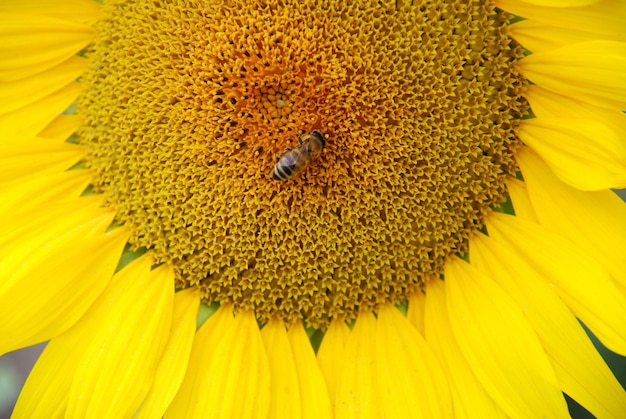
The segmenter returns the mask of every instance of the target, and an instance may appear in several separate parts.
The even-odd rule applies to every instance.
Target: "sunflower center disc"
[[[238,309],[253,309],[261,322],[275,315],[288,320],[305,317],[311,325],[324,326],[332,317],[353,318],[359,310],[373,310],[381,303],[403,301],[433,275],[441,274],[447,255],[466,251],[469,234],[480,226],[489,208],[505,199],[504,176],[517,172],[513,154],[518,142],[512,128],[528,107],[520,95],[523,81],[512,63],[522,55],[504,31],[508,16],[496,10],[491,1],[254,1],[240,0],[169,2],[105,1],[105,14],[97,25],[97,39],[89,54],[91,61],[78,111],[85,117],[79,137],[88,150],[87,165],[95,171],[94,186],[118,212],[119,221],[131,226],[133,246],[153,249],[156,261],[174,265],[179,287],[199,286],[206,301],[232,302]],[[316,130],[326,137],[326,146],[320,157],[295,178],[285,181],[272,180],[272,173],[281,151],[297,145],[297,135]]]

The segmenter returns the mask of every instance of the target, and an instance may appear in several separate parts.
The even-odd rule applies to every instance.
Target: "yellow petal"
[[[613,191],[584,192],[568,186],[558,180],[541,160],[528,149],[521,149],[517,154],[516,159],[523,173],[532,205],[536,210],[540,223],[570,240],[592,255],[608,269],[614,279],[626,290],[626,259],[623,254],[626,247],[626,205]]]
[[[534,331],[521,311],[510,297],[496,284],[489,278],[459,258],[453,257],[447,261],[445,269],[445,285],[447,305],[453,332],[465,357],[479,381],[504,412],[511,417],[564,418],[569,417],[566,404],[551,365]]]
[[[20,108],[2,115],[0,115],[0,130],[3,134],[0,141],[13,141],[17,138],[32,138],[41,131],[62,112],[69,107],[78,96],[81,90],[81,85],[78,83],[72,83],[59,90],[39,100]],[[47,137],[45,134],[41,137]]]
[[[194,287],[175,293],[172,321],[172,328],[167,340],[163,355],[159,361],[153,384],[136,417],[137,419],[148,418],[161,418],[178,390],[183,380],[188,363],[196,327],[196,321],[200,300],[199,290]]]
[[[343,419],[357,418],[370,419],[382,417],[382,409],[376,380],[377,362],[375,347],[376,331],[376,320],[372,312],[361,312],[346,344],[345,351],[345,357],[346,361],[340,374],[335,405],[335,417]]]
[[[584,42],[564,46],[558,49],[534,53],[517,62],[518,67],[524,76],[534,83],[548,90],[602,107],[611,107],[619,109],[626,109],[626,42],[608,41],[601,40]]]
[[[537,221],[537,218],[529,198],[525,183],[516,179],[509,177],[506,182],[507,190],[512,201],[516,217],[517,216],[532,221]]]
[[[81,118],[77,115],[59,115],[40,131],[39,136],[43,138],[59,141],[66,141],[71,135],[77,131],[81,123]]]
[[[250,312],[242,313],[233,318],[231,306],[222,306],[198,331],[194,340],[188,368],[182,384],[176,396],[166,412],[165,418],[267,418],[270,401],[270,371],[262,340],[254,315]]]
[[[523,2],[539,6],[560,7],[580,7],[585,6],[596,3],[600,0],[519,0]]]
[[[94,315],[97,326],[92,337],[85,345],[70,392],[66,418],[105,417],[117,418],[132,417],[147,394],[153,382],[157,365],[162,355],[171,324],[174,292],[174,271],[166,265],[150,270],[151,258],[144,258],[140,263],[131,263],[116,274],[116,282],[100,297],[109,304],[102,304]]]
[[[545,23],[532,20],[525,20],[512,25],[508,28],[511,36],[519,42],[526,49],[535,53],[542,52],[555,49],[565,45],[598,39],[598,34],[585,31],[584,28],[562,28],[550,23]]]
[[[0,275],[2,279],[0,286],[0,315],[3,320],[0,324],[0,334],[3,338],[0,353],[46,340],[59,334],[71,327],[84,313],[103,290],[113,273],[128,237],[127,229],[118,229],[106,235],[93,233],[111,222],[112,216],[110,212],[87,207],[66,215],[65,220],[56,217],[51,225],[45,218],[30,224],[37,240],[27,235],[23,238],[10,241],[2,250],[3,257],[0,263]],[[73,222],[75,226],[64,232],[58,228]]]
[[[71,234],[75,228],[85,228],[86,236],[103,233],[109,225],[114,216],[113,211],[98,208],[102,205],[102,198],[97,196],[52,202],[45,208],[35,207],[26,211],[20,211],[19,208],[14,208],[14,213],[11,219],[0,219],[0,246],[2,250],[0,263],[7,263],[9,258],[15,258],[9,252],[13,246],[29,245],[33,249],[38,249],[43,246],[55,245],[57,240],[62,238],[67,234]],[[5,284],[10,276],[0,277],[0,284]],[[86,222],[92,227],[83,226]],[[32,261],[35,255],[29,255]]]
[[[43,177],[31,179],[11,186],[2,190],[2,198],[0,201],[0,216],[9,217],[16,212],[18,208],[20,212],[30,210],[39,207],[44,207],[51,202],[73,198],[78,198],[87,187],[92,177],[92,172],[89,170],[73,170],[66,172],[61,172]]]
[[[302,405],[302,418],[332,418],[331,406],[327,388],[321,371],[315,358],[315,354],[301,322],[297,322],[290,327],[288,334],[289,340],[294,358],[300,391],[300,397]]]
[[[489,275],[500,285],[522,310],[537,334],[553,366],[561,387],[564,391],[597,417],[622,417],[626,411],[626,394],[596,350],[580,324],[567,307],[535,270],[508,248],[482,234],[476,234],[470,240],[471,263]]]
[[[418,331],[423,337],[425,336],[424,319],[424,312],[426,301],[426,297],[423,292],[419,291],[412,295],[409,299],[409,304],[407,314],[407,318],[410,322]],[[431,278],[432,281],[437,278]]]
[[[84,147],[68,143],[60,143],[39,138],[33,138],[26,141],[0,144],[0,186],[8,187],[34,177],[41,177],[61,172],[71,167],[83,157],[85,153]]]
[[[48,343],[31,371],[25,384],[21,391],[12,415],[13,418],[62,418],[65,414],[70,389],[86,339],[90,330],[95,330],[96,323],[90,322],[91,328],[83,327],[89,317],[89,312],[80,320],[81,327],[73,327],[63,334],[53,339]]]
[[[215,351],[220,343],[220,335],[225,337],[232,315],[232,308],[228,306],[221,306],[202,326],[195,334],[187,368],[183,381],[173,400],[166,411],[164,418],[200,418],[206,409],[203,393],[211,383],[205,373],[211,361],[211,355],[209,351]],[[211,379],[219,381],[219,376]],[[206,413],[205,416],[211,417]]]
[[[11,417],[16,418],[63,418],[67,405],[69,389],[76,370],[76,359],[83,347],[82,335],[68,332],[48,343],[46,347],[38,359],[21,391]]]
[[[0,84],[0,116],[7,113],[34,103],[53,93],[58,91],[70,84],[80,76],[87,68],[87,60],[78,56],[74,56],[60,64],[46,71],[12,82]]]
[[[384,413],[382,417],[397,418],[452,418],[452,404],[449,385],[440,365],[423,338],[409,322],[395,307],[390,305],[379,309],[376,334],[377,384],[380,389],[381,409]]]
[[[605,346],[618,353],[626,355],[626,317],[626,296],[622,294],[612,281],[608,273],[597,261],[571,242],[539,225],[516,217],[493,212],[486,221],[488,232],[504,246],[508,246],[524,258],[558,294],[578,318],[589,327]]]
[[[594,120],[605,125],[611,129],[621,138],[626,137],[626,114],[617,109],[611,109],[603,108],[587,104],[575,98],[570,98],[551,92],[536,85],[530,85],[525,88],[524,95],[531,105],[533,113],[538,117],[543,118],[578,118]]]
[[[70,390],[77,369],[85,350],[86,344],[90,342],[94,335],[99,332],[99,324],[100,318],[98,314],[101,310],[105,310],[110,302],[105,298],[99,298],[78,322],[66,332],[50,341],[34,366],[22,391],[13,414],[14,418],[51,418],[64,417]],[[117,281],[112,279],[102,295],[114,287]],[[139,264],[147,262],[149,267],[149,261],[145,255],[142,259],[138,259],[135,263]],[[116,280],[120,275],[115,275]]]
[[[99,3],[92,0],[65,0],[61,2],[52,2],[48,0],[29,0],[27,1],[8,1],[0,2],[0,13],[7,13],[30,14],[39,14],[73,21],[81,23],[91,23],[96,21],[101,16],[102,8]]]
[[[93,37],[93,31],[89,26],[65,20],[45,16],[14,14],[0,14],[0,54],[3,58],[0,62],[0,82],[9,82],[25,78],[45,71],[71,57],[90,43]]]
[[[317,354],[317,360],[325,380],[329,394],[331,405],[334,412],[340,371],[342,370],[346,360],[344,354],[346,343],[350,334],[350,330],[343,320],[332,320],[325,334]]]
[[[443,281],[434,277],[427,285],[424,311],[426,334],[426,341],[433,350],[449,379],[454,402],[454,409],[455,417],[459,419],[486,418],[505,418],[506,416],[477,380],[468,363],[463,356],[460,348],[452,332],[446,305],[445,289]]]
[[[263,340],[269,363],[271,377],[270,384],[271,399],[268,417],[283,418],[300,418],[302,415],[302,405],[295,362],[286,329],[284,324],[281,320],[275,319],[268,322],[261,331],[261,335]]]
[[[622,0],[603,0],[586,7],[574,8],[559,8],[538,6],[518,0],[496,0],[497,7],[529,20],[545,23],[547,26],[567,28],[575,30],[582,30],[596,34],[595,39],[610,39],[626,41],[626,26],[624,22],[626,15],[626,3]],[[551,1],[545,0],[545,4],[549,5]]]
[[[597,190],[615,187],[626,187],[626,143],[619,138],[611,128],[597,121],[578,118],[535,118],[521,121],[519,125],[518,132],[520,139],[538,153],[542,158],[553,170],[558,177],[574,187],[585,190]]]

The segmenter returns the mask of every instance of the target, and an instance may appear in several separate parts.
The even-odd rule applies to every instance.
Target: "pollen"
[[[77,107],[84,120],[79,139],[89,152],[84,163],[95,171],[93,186],[117,212],[118,221],[132,228],[131,245],[152,249],[156,262],[174,266],[178,288],[199,287],[206,302],[232,303],[237,309],[252,309],[261,323],[275,317],[288,321],[304,318],[313,326],[324,326],[333,318],[353,319],[359,311],[374,310],[383,303],[400,303],[432,277],[441,275],[448,255],[466,252],[469,235],[483,226],[484,216],[507,196],[503,180],[517,171],[513,155],[520,142],[514,134],[515,124],[529,109],[521,94],[524,81],[513,65],[524,53],[507,35],[508,15],[496,9],[492,1],[260,1],[210,0],[177,2],[106,0],[104,17],[96,24],[97,38],[89,50],[90,68],[82,80],[86,89]],[[272,180],[273,168],[283,152],[298,145],[297,136],[317,130],[327,139],[323,153],[297,177],[286,181]]]

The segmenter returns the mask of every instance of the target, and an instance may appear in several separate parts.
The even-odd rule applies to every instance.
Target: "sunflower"
[[[13,417],[199,417],[320,418],[569,417],[565,394],[599,418],[626,417],[626,394],[589,339],[585,326],[610,350],[626,356],[626,206],[610,188],[626,188],[626,3],[620,0],[262,1],[222,0],[155,1],[29,0],[1,3],[0,204],[0,353],[49,340],[19,398]],[[272,179],[275,166],[292,163],[303,171],[285,180]],[[308,156],[310,138],[323,139],[319,157]]]

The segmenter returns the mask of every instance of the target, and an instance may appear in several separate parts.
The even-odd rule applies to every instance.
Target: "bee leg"
[[[296,134],[299,145],[302,145],[303,142],[299,134]]]

